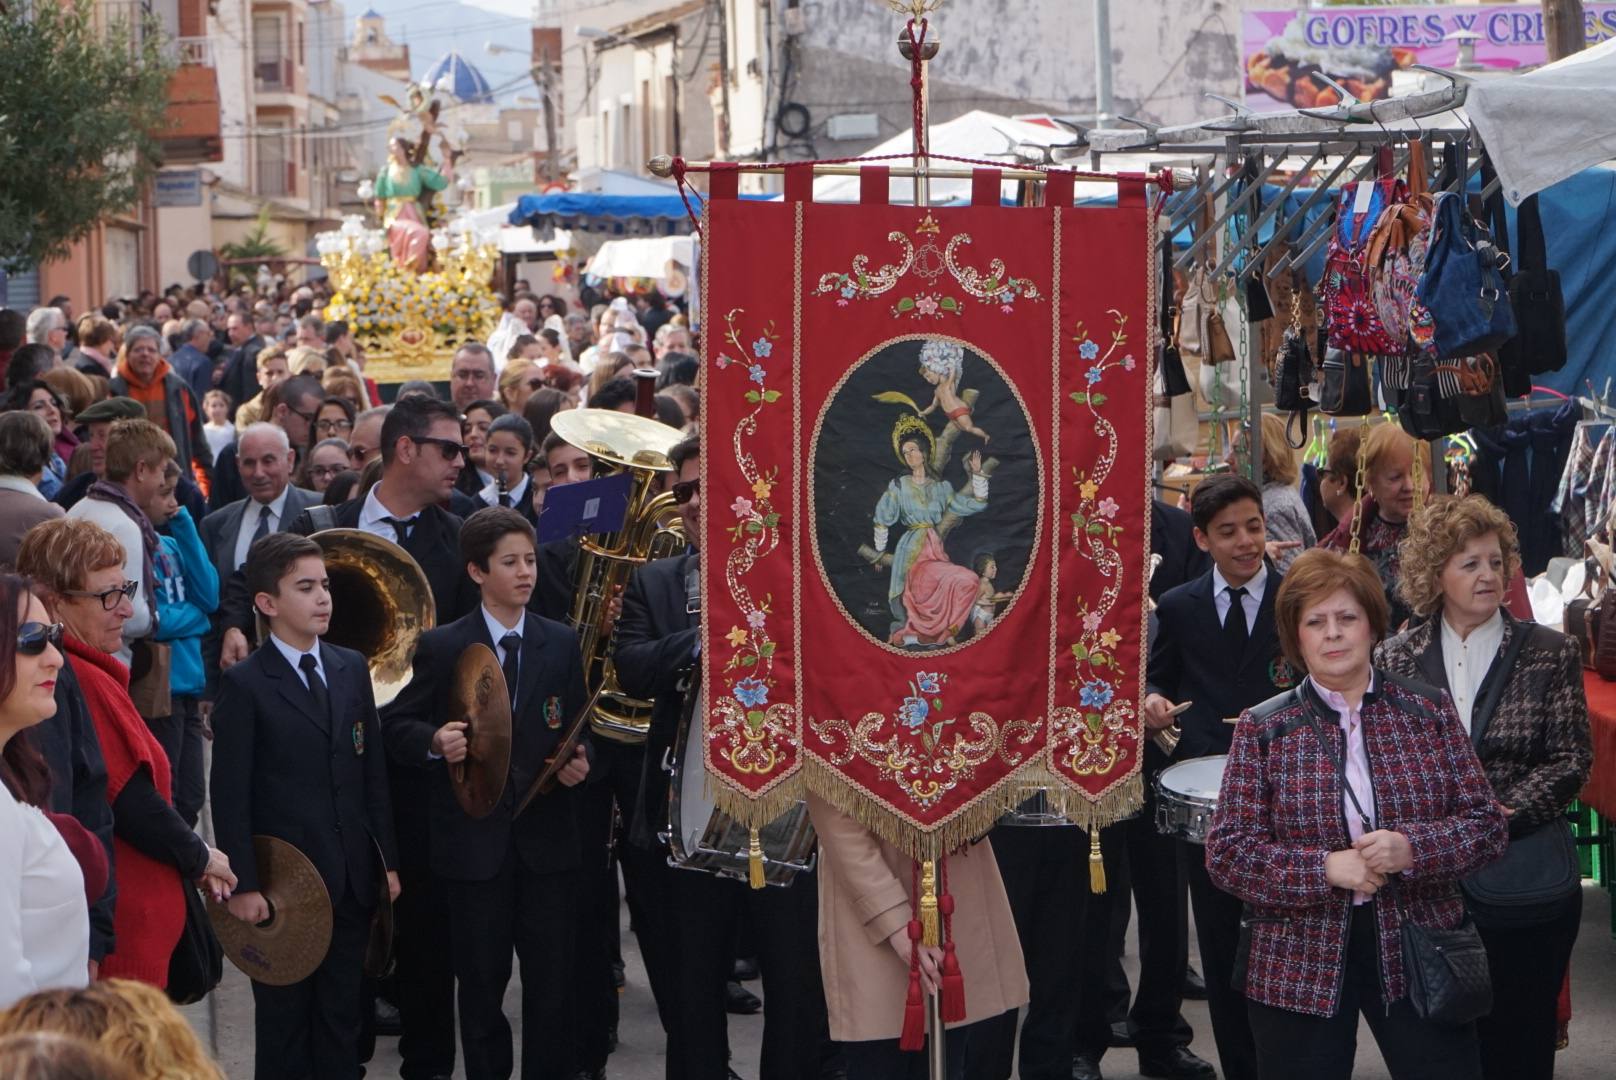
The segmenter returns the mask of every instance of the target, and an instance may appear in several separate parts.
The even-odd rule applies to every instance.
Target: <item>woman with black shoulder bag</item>
[[[1384,669],[1447,689],[1473,742],[1495,796],[1509,820],[1510,845],[1505,856],[1463,880],[1466,901],[1485,945],[1494,989],[1492,1013],[1477,1024],[1487,1080],[1538,1080],[1553,1077],[1557,1036],[1556,1005],[1578,931],[1582,905],[1580,870],[1565,812],[1589,776],[1592,752],[1579,646],[1574,639],[1543,626],[1517,620],[1501,607],[1510,579],[1521,570],[1515,526],[1501,510],[1475,495],[1431,504],[1412,516],[1400,549],[1400,592],[1417,614],[1429,616],[1425,623],[1382,644],[1378,658]]]

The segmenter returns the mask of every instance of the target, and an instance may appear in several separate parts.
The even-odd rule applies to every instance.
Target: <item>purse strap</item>
[[[1489,674],[1486,692],[1472,712],[1471,739],[1474,746],[1479,749],[1490,721],[1500,699],[1514,664],[1538,624],[1530,622],[1515,622],[1516,631],[1509,644]],[[1436,632],[1440,634],[1440,626]]]
[[[1485,204],[1494,246],[1507,257],[1511,251],[1506,207],[1500,184],[1486,199]],[[1488,152],[1483,149],[1480,165],[1480,177],[1483,191],[1494,184],[1496,172]],[[1506,284],[1512,276],[1513,262],[1506,262],[1498,270]],[[1541,233],[1538,238],[1541,244]]]
[[[1372,821],[1363,809],[1351,784],[1347,781],[1343,756],[1337,753],[1332,739],[1328,738],[1321,727],[1321,711],[1315,690],[1309,684],[1298,688],[1306,706],[1308,723],[1320,745],[1335,767],[1338,779],[1359,817],[1362,826],[1366,831],[1372,828]],[[1339,722],[1334,724],[1339,729]]]

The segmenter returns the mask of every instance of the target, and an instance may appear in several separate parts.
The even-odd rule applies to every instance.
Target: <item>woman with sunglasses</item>
[[[56,713],[55,680],[62,665],[60,625],[51,625],[43,603],[31,593],[26,579],[8,573],[0,578],[0,779],[0,947],[0,1011],[38,990],[83,987],[89,974],[89,920],[84,877],[69,846],[44,812],[50,785],[50,770],[27,732]]]
[[[193,879],[219,900],[228,897],[236,882],[225,854],[206,845],[173,808],[169,759],[138,713],[128,694],[129,670],[112,654],[121,647],[123,625],[133,612],[131,599],[139,583],[124,579],[122,546],[110,533],[86,519],[62,518],[40,524],[25,537],[18,554],[18,567],[41,586],[48,608],[62,625],[65,650],[87,704],[107,767],[107,797],[113,811],[115,906],[114,919],[115,949],[101,963],[100,976],[131,978],[166,988],[169,962],[185,921],[184,890]]]

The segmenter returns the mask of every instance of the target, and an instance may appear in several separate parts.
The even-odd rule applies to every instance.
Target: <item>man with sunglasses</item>
[[[727,1074],[726,984],[732,970],[734,931],[743,921],[751,927],[763,969],[765,1020],[760,1074],[773,1080],[818,1079],[828,1028],[818,960],[816,874],[800,872],[789,887],[753,890],[743,881],[667,868],[662,877],[666,898],[650,915],[655,921],[646,931],[672,943],[674,956],[673,1023],[669,1026],[668,1077],[695,1080]],[[692,437],[676,445],[668,455],[677,468],[672,490],[692,546],[688,553],[647,563],[629,580],[616,628],[615,663],[619,680],[625,692],[654,703],[637,803],[625,812],[630,843],[665,864],[667,850],[657,834],[666,824],[669,777],[660,765],[674,741],[683,710],[687,682],[699,655],[700,440]]]
[[[293,454],[292,469],[295,470],[297,455],[309,448],[311,429],[325,395],[320,381],[312,376],[300,375],[281,381],[263,392],[262,420],[283,430]],[[208,506],[211,515],[249,496],[250,479],[240,457],[242,444],[232,444],[221,450],[215,464]]]

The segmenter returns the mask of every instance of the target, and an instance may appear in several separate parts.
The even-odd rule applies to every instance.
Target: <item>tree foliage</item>
[[[70,244],[86,236],[99,220],[134,206],[160,161],[159,134],[166,123],[167,84],[174,67],[156,20],[137,25],[119,14],[97,16],[92,0],[46,0],[31,4],[0,4],[0,265],[13,270],[67,255]],[[134,5],[106,5],[112,12],[132,10]]]
[[[266,206],[261,209],[254,226],[241,241],[221,244],[218,249],[219,255],[228,260],[257,260],[272,261],[285,257],[286,250],[270,233],[270,208]],[[248,271],[240,266],[231,267],[230,280],[251,280]]]

